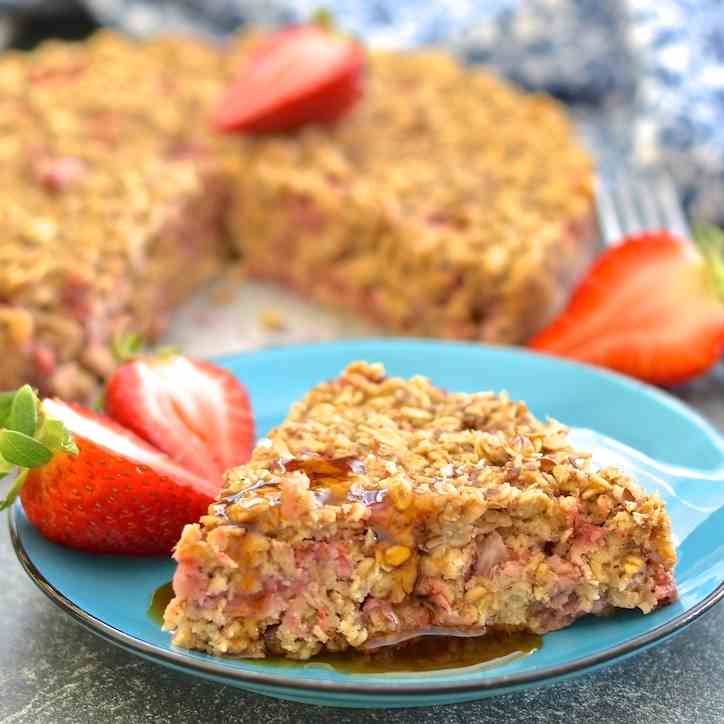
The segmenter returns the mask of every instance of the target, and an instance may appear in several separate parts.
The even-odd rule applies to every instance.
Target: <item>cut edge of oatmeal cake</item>
[[[187,525],[175,550],[174,598],[165,611],[164,628],[173,632],[173,644],[218,655],[311,657],[322,651],[368,650],[429,634],[479,635],[491,630],[545,632],[567,626],[580,616],[636,608],[646,613],[677,598],[673,574],[676,558],[668,517],[659,495],[646,493],[625,473],[613,467],[595,471],[587,454],[571,448],[565,427],[553,420],[537,421],[524,404],[490,392],[471,394],[446,392],[419,375],[408,380],[387,376],[381,364],[351,363],[337,379],[319,385],[292,407],[286,420],[258,444],[249,463],[230,471],[218,499],[198,524]]]
[[[161,38],[141,43],[106,31],[82,43],[47,41],[30,53],[15,51],[4,54],[0,66],[4,95],[0,124],[4,131],[0,159],[4,171],[0,191],[4,240],[0,247],[0,388],[10,389],[29,382],[44,394],[91,404],[115,366],[112,340],[127,331],[138,333],[151,343],[163,332],[171,313],[193,290],[218,275],[230,250],[227,227],[231,167],[237,162],[221,150],[232,142],[211,135],[203,122],[205,109],[223,86],[225,59],[215,47],[190,38]],[[148,98],[163,98],[163,102],[149,103]]]

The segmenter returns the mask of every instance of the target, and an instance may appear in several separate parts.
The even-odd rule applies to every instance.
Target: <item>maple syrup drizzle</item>
[[[492,632],[482,636],[468,637],[442,636],[424,636],[396,646],[385,647],[371,652],[362,652],[354,650],[338,653],[322,653],[307,661],[298,661],[277,657],[252,661],[256,664],[288,668],[300,668],[321,665],[342,673],[363,674],[402,673],[418,673],[507,663],[510,659],[530,655],[541,647],[542,641],[540,636],[524,632]],[[154,593],[148,609],[148,615],[156,624],[161,625],[165,608],[173,597],[172,583],[168,582],[159,587]]]
[[[358,499],[353,489],[352,477],[366,473],[364,464],[358,459],[352,456],[333,458],[327,458],[319,456],[314,456],[303,458],[295,458],[288,461],[283,461],[283,470],[287,472],[302,471],[307,475],[310,481],[310,488],[320,503],[338,505]]]
[[[340,505],[346,502],[361,502],[367,505],[380,501],[384,496],[384,491],[373,491],[357,490],[351,477],[366,473],[364,463],[354,456],[331,458],[316,456],[293,458],[279,458],[270,465],[270,470],[275,474],[281,476],[286,472],[303,471],[310,480],[310,488],[321,503]],[[239,491],[224,497],[212,507],[214,514],[226,518],[225,508],[244,499],[250,493],[256,491],[263,494],[272,505],[279,504],[279,498],[270,492],[280,484],[281,478],[270,480],[258,481]]]

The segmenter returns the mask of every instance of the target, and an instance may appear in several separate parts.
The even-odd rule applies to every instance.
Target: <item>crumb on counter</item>
[[[260,312],[259,317],[259,321],[262,326],[269,331],[276,332],[282,331],[285,327],[284,320],[278,312],[272,309],[265,309]]]

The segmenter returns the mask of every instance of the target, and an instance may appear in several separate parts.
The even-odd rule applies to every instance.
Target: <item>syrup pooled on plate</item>
[[[149,607],[147,611],[150,618],[160,626],[163,622],[163,616],[166,608],[174,596],[173,586],[171,580],[156,589],[152,597]]]
[[[364,674],[401,673],[422,673],[479,666],[483,664],[492,665],[506,663],[511,659],[532,654],[542,646],[541,636],[525,632],[492,632],[481,636],[469,637],[443,636],[423,636],[400,645],[385,647],[366,653],[355,650],[339,653],[322,653],[305,662],[291,662],[292,664],[310,666],[321,663],[341,673]],[[280,660],[275,658],[274,663],[278,665]]]
[[[466,637],[444,636],[424,636],[396,646],[384,647],[371,652],[362,652],[354,650],[338,653],[322,653],[305,662],[277,657],[260,660],[255,658],[254,663],[289,668],[323,665],[341,673],[366,674],[428,672],[507,662],[512,658],[529,655],[542,646],[541,636],[524,632],[492,632],[482,636]],[[162,625],[164,610],[174,595],[172,583],[168,582],[155,590],[147,614],[158,625]]]

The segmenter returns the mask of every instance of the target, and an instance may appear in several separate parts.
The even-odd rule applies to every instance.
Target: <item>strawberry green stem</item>
[[[15,500],[19,494],[27,477],[29,470],[26,468],[17,468],[17,474],[10,488],[7,493],[6,497],[0,500],[0,511],[1,511],[9,507]]]
[[[60,452],[74,455],[78,453],[78,449],[73,438],[60,421],[46,415],[35,390],[27,384],[14,391],[0,393],[0,481],[15,473],[11,486],[5,497],[0,500],[0,510],[9,507],[17,497],[27,477],[29,469],[43,466],[49,462],[55,453]]]
[[[724,230],[711,224],[699,224],[694,227],[693,236],[706,262],[716,293],[724,303]]]
[[[319,7],[312,15],[311,22],[325,30],[330,31],[334,30],[334,17],[331,11],[327,8],[323,7]]]

